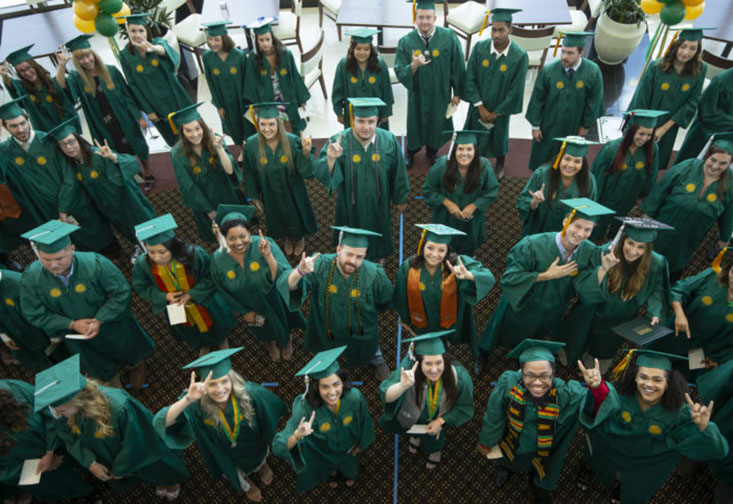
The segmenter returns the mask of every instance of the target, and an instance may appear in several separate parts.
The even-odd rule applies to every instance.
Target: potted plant
[[[163,4],[163,0],[126,0],[133,14],[147,12],[151,13],[150,19],[149,23],[154,37],[163,37],[171,27],[171,17],[176,14],[168,10]],[[125,39],[129,39],[126,27],[123,23],[120,35]]]
[[[594,38],[594,45],[599,61],[609,65],[617,65],[624,61],[638,46],[646,30],[646,14],[642,11],[639,0],[604,0],[599,18],[596,26]]]

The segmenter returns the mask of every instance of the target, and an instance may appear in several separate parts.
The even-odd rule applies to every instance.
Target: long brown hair
[[[463,190],[464,194],[471,194],[477,190],[483,173],[482,160],[477,144],[474,144],[474,157],[469,165]],[[446,170],[443,177],[443,184],[446,190],[450,192],[454,192],[459,175],[457,157],[457,143],[446,163]]]
[[[96,85],[94,77],[86,70],[80,64],[79,59],[84,56],[91,53],[95,60],[95,69],[99,78],[103,80],[108,90],[112,90],[115,87],[108,69],[99,56],[97,52],[92,49],[78,49],[72,52],[72,57],[74,64],[82,79],[86,87],[89,89],[92,96],[96,97]]]
[[[723,194],[728,192],[730,184],[730,174],[729,176],[730,165],[729,168],[722,172],[718,180],[717,195],[717,199],[721,200]],[[706,154],[704,159],[706,162],[708,158],[715,154],[727,154],[733,157],[733,153],[727,151],[712,143]],[[704,163],[700,166],[700,170],[704,170]]]
[[[213,142],[213,137],[210,130],[202,118],[196,119],[203,131],[201,158],[207,152],[211,158],[212,155],[217,160],[217,154]],[[182,124],[179,132],[180,138],[179,140],[182,146],[184,153],[192,165],[196,165],[197,154],[195,153],[193,144],[187,140],[183,132],[183,126]],[[218,163],[211,163],[217,168]]]
[[[83,164],[87,166],[91,164],[91,157],[93,154],[93,150],[90,143],[87,141],[82,136],[75,132],[73,135],[76,139],[80,146],[80,151],[82,156],[82,160]],[[72,166],[74,166],[76,162],[74,158],[67,156],[59,146],[59,151],[63,157],[67,159]]]
[[[353,53],[358,43],[354,40],[352,40],[348,49],[345,67],[346,71],[353,75],[357,75],[358,63]],[[366,65],[368,70],[373,73],[380,73],[381,69],[378,60],[377,52],[373,44],[370,43],[370,52]]]
[[[448,354],[444,353],[442,356],[444,363],[444,368],[441,377],[441,387],[446,396],[446,405],[449,409],[454,404],[458,396],[456,377],[453,372],[452,360]],[[415,371],[415,380],[414,385],[416,393],[416,399],[420,401],[420,396],[427,380],[422,370],[421,365],[424,356],[420,355],[415,355],[418,365]]]
[[[149,25],[145,24],[146,25],[143,25],[145,29],[147,37],[147,41],[148,41],[152,43],[153,38],[155,38],[155,37],[151,28]],[[133,42],[129,42],[127,46],[128,50],[129,53],[134,55],[136,53],[137,49],[132,43]]]
[[[63,109],[62,96],[58,93],[53,81],[48,70],[44,68],[33,59],[31,59],[26,61],[35,71],[42,86],[49,94],[52,98],[54,106],[57,111],[59,120],[62,120],[64,116]],[[37,92],[34,84],[18,74],[21,82],[28,96]]]
[[[285,52],[287,50],[280,40],[275,35],[273,32],[269,32],[272,39],[272,44],[275,56],[274,68],[270,68],[272,72],[277,71],[280,67],[282,63],[282,56]],[[256,47],[255,58],[255,65],[257,70],[260,71],[264,69],[264,56],[259,46],[257,36],[255,36],[255,43]]]
[[[114,436],[115,432],[111,422],[111,411],[109,399],[99,390],[97,381],[88,378],[86,387],[66,403],[79,408],[77,414],[67,419],[67,425],[74,431],[79,429],[77,422],[77,418],[90,419],[96,424],[97,428],[94,436],[101,438]]]
[[[442,264],[442,278],[445,279],[452,273],[447,263],[450,261],[452,265],[457,263],[457,253],[451,252],[450,245],[448,245],[447,252]],[[409,260],[409,267],[412,269],[420,269],[425,264],[424,249],[424,242],[418,255],[412,256]]]
[[[717,275],[717,279],[719,284],[726,288],[730,288],[730,283],[728,278],[730,269],[733,264],[733,251],[726,251],[721,262],[720,270]]]
[[[561,195],[558,190],[561,184],[560,166],[556,169],[551,168],[549,171],[549,178],[547,186],[547,204],[551,206],[554,200],[559,199]],[[581,170],[575,175],[579,191],[579,197],[586,197],[589,195],[591,188],[591,184],[589,170],[589,165],[586,158],[584,156],[583,158]]]
[[[686,64],[680,76],[697,77],[702,73],[702,60],[701,56],[702,50],[702,41],[697,41],[697,49],[695,55]],[[681,45],[686,41],[678,37],[672,44],[667,52],[659,63],[662,72],[666,73],[673,69],[673,65],[676,58],[677,51]]]
[[[277,125],[279,138],[279,142],[288,161],[288,165],[294,173],[295,171],[295,167],[293,162],[293,158],[289,140],[287,134],[287,132],[281,119],[277,118]],[[266,141],[264,135],[258,130],[259,149],[258,154],[260,158],[265,158],[265,145]],[[311,153],[303,153],[308,157]]]
[[[228,34],[220,35],[219,36],[222,40],[222,51],[228,54],[233,50],[235,46],[235,42],[233,40]],[[207,44],[208,42],[208,38],[213,38],[217,36],[207,36]]]
[[[27,427],[27,416],[31,411],[30,405],[27,403],[16,401],[10,390],[0,389],[0,455],[4,456],[8,454],[17,443],[10,433],[24,431]]]
[[[644,254],[632,263],[627,262],[623,252],[623,247],[628,236],[624,233],[613,251],[615,255],[620,261],[608,271],[608,290],[613,295],[621,289],[621,300],[626,301],[635,297],[644,286],[650,267],[653,247],[652,243],[646,243]],[[622,286],[624,275],[627,275],[627,282]]]
[[[605,174],[611,175],[619,171],[625,162],[626,155],[633,142],[635,136],[639,129],[639,125],[633,124],[628,126],[612,164],[606,169]],[[642,148],[644,152],[646,164],[645,169],[648,176],[651,172],[654,156],[654,138],[656,128],[652,132],[651,138],[646,142]]]

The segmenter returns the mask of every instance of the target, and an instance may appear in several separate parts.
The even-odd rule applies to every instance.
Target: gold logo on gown
[[[374,76],[370,76],[368,80],[369,83],[372,84],[376,83],[376,78]]]
[[[139,72],[143,72],[144,70],[144,68],[142,64],[138,64],[136,67],[136,71]]]
[[[665,91],[669,90],[670,86],[670,84],[669,82],[665,82],[660,85],[661,90]]]
[[[644,163],[641,161],[640,161],[636,163],[635,168],[638,170],[640,170],[644,168]]]
[[[354,288],[351,292],[351,297],[356,298],[357,298],[360,296],[360,292],[358,289]]]
[[[380,160],[380,155],[377,153],[373,153],[372,156],[372,161],[376,162]]]
[[[438,57],[440,53],[438,49],[434,49],[432,52],[432,56],[434,57]]]
[[[238,73],[238,71],[236,67],[230,67],[230,74],[234,75]]]
[[[361,158],[359,154],[354,154],[352,158],[353,162],[357,163],[361,161]]]
[[[701,300],[704,305],[709,306],[713,303],[713,299],[711,296],[707,295],[705,296],[703,296]]]
[[[696,187],[695,184],[691,183],[688,183],[685,187],[686,191],[688,192],[692,192],[694,191]]]
[[[662,433],[662,431],[661,427],[655,424],[652,424],[649,428],[648,430],[650,434],[654,435],[658,435]]]
[[[81,173],[79,172],[77,172],[76,175],[77,180],[82,181],[83,177]]]
[[[53,101],[53,97],[51,95],[47,95],[46,97],[46,101],[49,103],[52,103]]]
[[[685,92],[689,90],[691,86],[690,85],[689,83],[685,83],[681,88],[681,90]]]
[[[326,432],[330,430],[331,428],[331,426],[329,422],[325,422],[323,423],[322,423],[319,430],[322,432]]]
[[[99,176],[98,172],[96,170],[92,170],[90,173],[90,177],[93,179],[97,179]]]
[[[625,163],[623,163],[620,168],[623,172],[624,171],[627,169],[627,164]]]
[[[347,415],[349,416],[344,417],[343,421],[343,425],[346,426],[347,426],[352,422],[353,418],[351,415]]]
[[[194,166],[192,169],[193,173],[196,174],[200,174],[202,170],[201,169],[199,166]]]
[[[726,315],[726,320],[729,322],[733,322],[733,313],[730,313]]]
[[[52,297],[56,298],[61,296],[61,290],[57,288],[52,288],[49,293],[51,297]]]
[[[287,163],[288,159],[286,155],[282,155],[280,158],[280,162],[283,163]]]
[[[91,93],[91,89],[89,87],[85,85],[84,87],[84,91],[87,93]]]
[[[629,411],[623,411],[621,415],[623,420],[627,423],[629,423],[631,420],[631,415]]]
[[[216,158],[214,156],[210,156],[209,159],[209,164],[212,165],[215,163]]]
[[[264,165],[268,163],[268,159],[264,156],[260,158],[260,162],[263,166]]]
[[[414,56],[417,57],[421,55],[422,54],[420,50],[415,50],[414,52]]]
[[[267,75],[267,70],[265,69],[261,69],[260,71],[261,75]]]
[[[584,86],[584,82],[581,80],[579,80],[576,84],[576,88],[578,89],[582,89]]]
[[[6,305],[11,306],[11,307],[16,305],[15,304],[14,300],[10,298],[6,298],[5,301]]]
[[[260,269],[260,265],[258,262],[254,261],[250,263],[250,270],[253,271],[257,271]]]
[[[279,73],[283,76],[287,75],[287,69],[283,68],[282,68]]]
[[[220,70],[218,68],[214,68],[212,71],[213,74],[218,76],[219,74],[220,76]]]
[[[506,72],[508,68],[506,64],[501,64],[499,68],[500,71],[502,72]]]
[[[156,59],[152,59],[151,62],[152,66],[157,67],[159,65],[159,61]]]
[[[204,418],[204,423],[207,425],[212,427],[215,426],[215,423],[213,419],[211,418],[206,418],[205,420]]]
[[[15,163],[18,165],[23,165],[25,162],[23,158],[19,156],[15,158]]]
[[[575,270],[571,273],[570,272],[570,276],[576,276],[578,275],[578,271],[577,269]]]
[[[39,165],[45,165],[47,162],[46,158],[43,156],[39,156],[36,160]]]
[[[556,84],[556,88],[559,89],[563,89],[564,87],[564,83],[560,81],[559,80]]]
[[[482,66],[485,67],[489,67],[490,63],[491,62],[487,59],[484,59],[482,62]]]
[[[425,284],[423,282],[419,282],[419,287],[420,291],[424,291],[426,288]]]
[[[75,291],[78,293],[82,293],[86,291],[87,290],[85,285],[82,283],[80,283],[75,286]]]
[[[37,99],[35,95],[31,94],[29,97],[32,102],[36,102]]]
[[[337,293],[338,289],[336,285],[332,284],[331,283],[328,287],[329,292],[334,294]]]
[[[356,76],[352,76],[350,79],[351,83],[355,83],[354,84],[358,82],[358,80]]]
[[[234,279],[236,276],[235,272],[231,269],[227,271],[227,278],[232,279]]]
[[[717,195],[713,193],[709,194],[708,193],[707,200],[709,202],[715,202],[717,199]]]

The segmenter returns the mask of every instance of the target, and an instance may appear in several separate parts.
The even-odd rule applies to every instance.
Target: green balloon
[[[105,12],[100,12],[97,16],[95,20],[95,27],[97,32],[102,35],[106,37],[111,37],[115,35],[119,29],[118,24],[114,17],[109,14]]]
[[[660,18],[662,23],[670,26],[680,23],[684,18],[686,11],[685,5],[681,1],[677,0],[676,1],[669,3],[663,7],[660,13]]]
[[[123,4],[123,0],[101,0],[98,4],[99,10],[108,14],[114,14],[118,12],[122,9]]]

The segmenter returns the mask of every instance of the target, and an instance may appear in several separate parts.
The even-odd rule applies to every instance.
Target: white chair
[[[537,68],[538,72],[543,68],[553,35],[554,27],[550,27],[537,29],[527,29],[514,26],[510,37],[513,42],[516,43],[527,52],[529,60],[529,68]]]
[[[444,0],[444,26],[453,28],[457,35],[466,40],[466,44],[465,59],[468,60],[472,36],[479,32],[486,15],[486,6],[471,0],[467,1],[448,11],[447,1]]]
[[[201,14],[191,14],[173,26],[172,30],[176,36],[181,49],[187,50],[193,53],[196,59],[200,71],[203,72],[203,67],[200,55],[200,48],[206,41],[206,34],[201,28]]]
[[[705,49],[704,48],[701,56],[703,61],[707,64],[706,79],[710,79],[719,74],[733,67],[733,61],[714,54]]]
[[[280,11],[279,15],[278,22],[272,26],[273,32],[278,39],[286,45],[290,45],[297,44],[299,50],[302,55],[303,50],[300,35],[300,25],[302,10],[302,0],[292,0],[290,11]]]
[[[560,32],[573,31],[584,31],[590,28],[600,13],[603,2],[603,0],[583,0],[582,4],[577,9],[569,8],[569,12],[571,19],[571,23],[569,24],[555,26],[553,38],[556,38]],[[588,7],[590,14],[590,19],[586,16],[585,11]]]
[[[587,25],[585,26],[584,31],[588,30],[595,21],[599,16],[601,12],[601,8],[603,4],[603,0],[584,0],[583,4],[580,10],[585,10],[586,1],[590,12],[590,18]]]
[[[394,70],[394,64],[396,56],[397,47],[379,46],[378,49],[379,54],[382,58],[388,68],[389,73],[390,77],[390,81],[392,85],[399,83],[399,81]]]
[[[319,39],[315,46],[307,52],[302,54],[300,66],[299,70],[306,86],[309,90],[314,85],[316,81],[319,81],[325,99],[328,98],[326,86],[323,71],[323,56],[324,50],[323,46],[324,40],[324,33],[322,29]]]
[[[322,28],[323,22],[323,16],[325,15],[336,23],[337,17],[343,0],[319,0],[318,4],[319,18],[319,27]],[[336,25],[338,37],[338,41],[342,41],[341,25]]]

